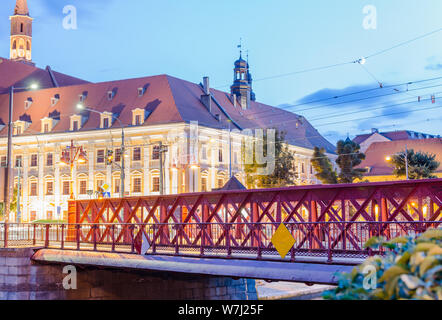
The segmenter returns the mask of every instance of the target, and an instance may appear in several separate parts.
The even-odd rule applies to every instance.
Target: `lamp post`
[[[17,191],[17,208],[16,223],[20,223],[21,217],[21,206],[20,202],[21,194],[21,167],[22,167],[21,163],[21,159],[19,159],[17,168],[18,172]]]
[[[120,197],[124,199],[125,189],[125,139],[124,126],[119,118],[112,115],[112,118],[117,120],[119,123],[121,127],[121,150],[120,157],[121,155],[120,180],[121,180],[120,185],[121,183],[120,190]],[[84,110],[92,112],[97,114],[102,115],[103,113],[93,109],[85,107],[83,104],[78,104],[77,107],[80,110]]]
[[[17,88],[13,86],[9,87],[9,111],[8,128],[7,151],[7,165],[5,173],[4,188],[4,210],[5,222],[9,222],[10,204],[10,178],[12,175],[12,169],[13,167],[11,163],[12,161],[12,140],[13,130],[12,126],[13,118],[13,108],[14,94],[15,90],[27,90],[31,89],[34,90],[38,88],[38,84],[33,84],[29,87],[25,87]]]
[[[75,146],[73,140],[71,140],[71,145],[63,151],[61,162],[63,164],[70,165],[70,172],[71,176],[70,183],[70,200],[74,200],[75,199],[74,195],[73,180],[74,180],[73,173],[74,165],[77,160],[80,163],[85,163],[87,160],[85,151],[84,151],[82,146],[79,147]]]

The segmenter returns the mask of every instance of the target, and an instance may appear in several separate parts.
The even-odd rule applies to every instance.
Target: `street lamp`
[[[33,83],[28,87],[17,87],[11,86],[9,89],[9,111],[8,128],[7,151],[7,165],[5,174],[4,187],[4,210],[5,222],[8,222],[9,218],[10,208],[10,178],[12,175],[12,164],[11,166],[12,158],[12,137],[13,133],[12,129],[13,115],[13,98],[15,90],[35,90],[39,87],[37,83]]]
[[[409,171],[408,154],[408,149],[406,144],[405,147],[405,160],[406,176],[406,180],[409,180]],[[388,162],[391,162],[392,160],[392,156],[386,156],[385,160]],[[400,153],[396,154],[396,155],[400,156],[401,155]]]
[[[60,163],[63,165],[69,165],[70,167],[71,178],[70,183],[70,200],[74,200],[73,183],[74,178],[73,175],[73,171],[75,162],[77,162],[81,164],[86,163],[87,160],[86,153],[81,145],[80,147],[74,146],[73,140],[71,140],[71,145],[65,149],[62,153],[62,158],[61,156]]]
[[[120,124],[122,132],[121,133],[121,161],[120,172],[121,170],[120,177],[121,182],[120,191],[120,198],[124,198],[125,190],[125,141],[124,126],[119,118],[112,115],[112,118],[117,120]],[[103,113],[93,109],[88,108],[82,104],[81,103],[77,104],[77,109],[84,110],[88,111],[102,115]]]

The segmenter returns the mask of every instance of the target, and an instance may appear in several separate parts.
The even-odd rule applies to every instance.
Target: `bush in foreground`
[[[377,237],[371,238],[364,247],[376,249],[382,246],[389,249],[385,256],[376,256],[368,258],[362,265],[355,267],[351,273],[339,275],[338,287],[323,294],[323,299],[334,300],[406,300],[410,299],[417,300],[442,300],[442,229],[430,229],[417,237],[400,237],[387,242],[383,238]],[[369,280],[375,281],[374,285]]]

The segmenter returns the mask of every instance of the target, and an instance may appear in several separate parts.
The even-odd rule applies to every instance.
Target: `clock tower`
[[[32,64],[32,23],[33,19],[29,15],[27,0],[16,0],[16,5],[14,10],[14,14],[10,17],[11,23],[10,50],[10,59],[14,61],[19,61]]]

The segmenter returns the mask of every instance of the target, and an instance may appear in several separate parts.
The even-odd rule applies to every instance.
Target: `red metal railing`
[[[320,262],[337,262],[355,264],[363,258],[376,253],[364,248],[365,242],[372,236],[384,236],[387,240],[400,236],[408,236],[420,233],[429,228],[439,228],[442,222],[356,222],[284,223],[295,240],[295,244],[284,259],[280,257],[271,240],[279,225],[275,223],[233,224],[208,223],[164,224],[0,224],[0,247],[39,247],[76,250],[130,253],[136,253],[140,250],[142,238],[148,243],[149,249],[146,254],[192,256],[211,258],[232,258],[239,259]]]

